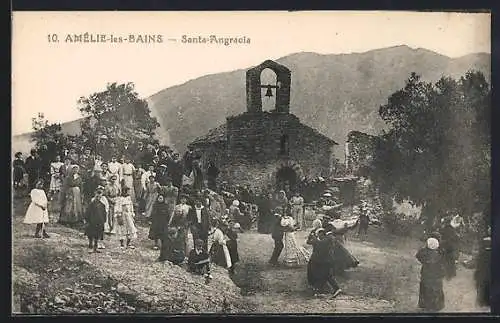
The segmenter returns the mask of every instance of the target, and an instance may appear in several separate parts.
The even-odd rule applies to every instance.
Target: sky
[[[277,59],[286,55],[302,51],[329,54],[361,52],[390,46],[407,45],[413,48],[425,48],[450,57],[456,57],[479,52],[491,53],[491,14],[391,12],[289,12],[14,12],[12,18],[12,135],[31,131],[31,118],[41,111],[50,122],[67,122],[81,117],[77,107],[77,99],[105,89],[107,82],[134,82],[139,95],[145,98],[165,88],[184,83],[200,76],[255,66],[267,59]],[[183,35],[190,37],[246,37],[249,43],[225,45],[216,43],[198,44],[181,42]],[[126,38],[130,35],[161,35],[163,43],[109,43],[110,36]],[[105,34],[108,41],[104,43],[65,42],[67,35],[87,33],[94,35]],[[48,42],[49,35],[57,34],[58,42]]]

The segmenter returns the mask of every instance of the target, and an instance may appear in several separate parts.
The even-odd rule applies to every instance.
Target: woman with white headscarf
[[[421,272],[418,307],[425,311],[438,312],[444,308],[444,302],[443,281],[444,275],[443,256],[439,249],[439,241],[435,238],[428,238],[426,242],[426,246],[419,250],[416,255],[417,260],[422,264]]]

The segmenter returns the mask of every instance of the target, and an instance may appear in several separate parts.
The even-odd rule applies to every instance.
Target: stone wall
[[[299,119],[293,114],[270,112],[261,113],[245,113],[227,119],[227,142],[197,144],[196,149],[202,150],[202,161],[205,167],[208,160],[213,159],[221,171],[219,181],[226,181],[230,184],[250,185],[255,190],[275,183],[277,170],[290,163],[299,165],[303,176],[310,178],[321,176],[327,178],[331,173],[333,161],[333,143],[313,129],[300,123]],[[284,134],[286,136],[287,148],[284,153],[282,146]]]

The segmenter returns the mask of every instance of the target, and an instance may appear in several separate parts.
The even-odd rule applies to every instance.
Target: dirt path
[[[374,242],[349,239],[345,246],[361,261],[360,266],[349,271],[345,277],[339,277],[338,280],[344,293],[334,299],[330,296],[315,299],[306,284],[306,267],[294,268],[274,268],[266,265],[273,247],[273,242],[270,236],[256,233],[245,233],[240,235],[239,248],[242,260],[236,274],[235,282],[241,287],[247,298],[257,304],[258,312],[323,313],[417,312],[419,276],[420,266],[414,257],[415,251],[419,244],[417,241],[377,241],[378,232],[373,232]],[[475,304],[475,289],[473,283],[472,270],[459,266],[457,277],[445,284],[445,292],[446,306],[443,312],[488,312],[486,308],[478,308]],[[306,233],[302,232],[297,235],[298,241],[305,241]]]
[[[363,242],[350,238],[346,246],[361,262],[359,267],[349,271],[345,277],[338,279],[344,293],[334,299],[330,296],[316,298],[312,296],[306,283],[306,267],[292,268],[271,268],[267,263],[273,248],[273,242],[270,236],[251,232],[239,234],[239,251],[241,260],[233,280],[242,290],[244,302],[248,303],[256,313],[370,313],[417,312],[419,274],[420,266],[413,256],[419,246],[419,241],[394,237],[389,238],[381,232],[372,229],[368,241]],[[14,235],[14,265],[31,248],[38,244],[43,244],[55,249],[70,251],[72,257],[80,259],[91,265],[113,274],[116,279],[124,282],[132,288],[150,296],[154,302],[168,296],[168,301],[182,304],[185,295],[205,300],[207,294],[214,301],[214,305],[207,304],[201,308],[194,307],[185,309],[193,312],[220,311],[215,305],[221,303],[219,290],[232,288],[227,284],[212,284],[207,286],[191,278],[186,285],[185,271],[175,268],[166,268],[167,264],[154,263],[159,252],[151,250],[151,242],[147,238],[147,227],[140,227],[136,250],[122,250],[118,248],[118,242],[107,240],[104,252],[98,255],[87,253],[86,238],[74,230],[53,224],[50,225],[50,231],[54,233],[52,238],[42,241],[31,238],[33,228],[22,224],[22,214],[13,217]],[[486,308],[478,308],[475,304],[475,290],[472,277],[473,271],[459,265],[457,277],[445,284],[446,307],[443,312],[488,312]],[[227,272],[219,267],[214,267],[215,276],[227,276]],[[298,241],[305,241],[306,232],[298,232],[297,237]],[[15,208],[23,211],[26,207],[22,202]]]

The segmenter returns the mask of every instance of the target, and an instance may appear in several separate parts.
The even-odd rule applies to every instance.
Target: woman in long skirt
[[[225,227],[221,220],[216,220],[215,226],[215,230],[213,234],[213,239],[212,243],[210,247],[210,254],[212,261],[217,265],[226,268],[230,272],[232,272],[233,263],[231,257],[227,244],[229,238],[224,234],[223,229]]]
[[[325,231],[323,228],[319,228],[310,234],[307,242],[314,247],[307,267],[307,279],[309,284],[315,293],[316,294],[324,292],[329,284],[333,288],[335,297],[341,291],[333,275],[331,275],[332,259],[330,256],[330,248],[331,246],[325,235]]]
[[[79,174],[79,166],[73,165],[71,169],[70,173],[65,179],[61,193],[61,200],[62,198],[60,217],[58,222],[61,224],[74,225],[80,222],[83,218],[83,210],[81,190],[82,184],[82,179]]]
[[[50,191],[51,197],[55,195],[56,197],[59,192],[60,192],[62,185],[62,181],[60,171],[61,167],[64,165],[59,155],[57,155],[55,159],[55,161],[50,164],[50,171],[51,177],[50,186]]]
[[[303,217],[304,209],[304,200],[297,191],[291,199],[290,202],[292,216],[296,222],[298,227],[299,228],[303,228],[305,227],[304,216]]]
[[[444,308],[443,278],[445,273],[442,253],[439,250],[439,241],[434,238],[429,238],[426,243],[426,247],[422,248],[417,252],[416,257],[422,265],[418,306],[425,311],[438,312]]]
[[[134,207],[132,200],[129,194],[129,190],[126,186],[122,190],[122,194],[116,203],[119,203],[119,212],[115,212],[116,234],[120,242],[120,248],[126,248],[135,249],[135,245],[132,245],[132,239],[137,239],[137,230],[135,226],[134,219],[135,218]]]
[[[138,205],[138,212],[140,213],[144,212],[143,188],[142,183],[142,177],[143,175],[146,171],[142,166],[141,164],[137,164],[136,171],[135,169],[133,183],[136,196],[136,201],[135,201]]]
[[[160,246],[160,241],[164,236],[165,233],[168,226],[169,218],[169,206],[165,203],[165,199],[163,194],[159,194],[157,200],[154,206],[151,215],[151,224],[148,236],[148,238],[154,241],[154,245],[153,249],[158,250]]]
[[[134,174],[136,170],[134,165],[131,162],[129,158],[126,158],[124,163],[121,165],[121,169],[120,172],[122,176],[122,182],[123,186],[125,186],[129,188],[129,194],[134,204],[136,203],[136,195],[134,187]]]
[[[26,212],[23,223],[28,224],[36,224],[35,238],[41,238],[40,232],[41,230],[44,238],[49,238],[49,235],[46,233],[45,226],[49,222],[48,209],[47,211],[48,204],[48,200],[44,190],[43,189],[43,180],[38,180],[35,184],[35,188],[30,191],[31,202]]]
[[[294,220],[290,215],[286,215],[281,218],[281,226],[285,228],[284,236],[283,241],[284,239],[284,261],[285,265],[290,266],[295,266],[307,264],[309,260],[310,256],[309,252],[305,248],[301,246],[297,243],[295,235],[296,225]]]
[[[159,183],[156,182],[155,179],[154,175],[150,175],[148,182],[146,183],[145,198],[145,215],[147,218],[151,217],[155,203],[156,203],[159,193],[160,187]]]

